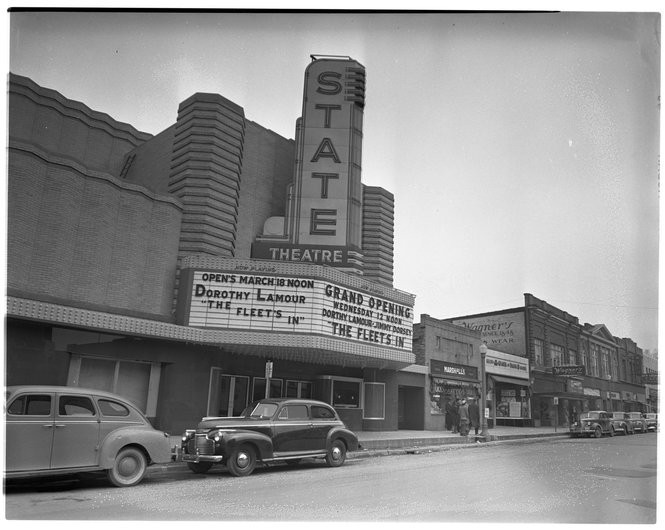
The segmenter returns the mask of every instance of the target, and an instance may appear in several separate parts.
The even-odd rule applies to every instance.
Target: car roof
[[[6,387],[6,391],[10,397],[19,392],[32,392],[55,393],[65,393],[83,395],[92,395],[111,398],[127,403],[130,401],[119,395],[104,391],[95,389],[78,387],[51,385],[14,385]]]
[[[330,404],[317,400],[301,398],[279,397],[273,398],[264,398],[256,401],[251,404],[262,403],[271,403],[282,404],[284,403],[297,404],[322,405],[327,407],[332,408]]]

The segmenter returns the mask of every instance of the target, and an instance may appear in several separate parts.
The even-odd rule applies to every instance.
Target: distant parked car
[[[348,429],[331,406],[320,401],[286,398],[262,399],[252,404],[243,411],[240,417],[204,417],[195,429],[186,430],[182,440],[180,457],[194,473],[205,473],[215,464],[223,464],[233,476],[246,476],[252,473],[257,464],[270,464],[282,462],[293,465],[305,458],[323,458],[330,467],[342,466],[346,458],[347,451],[356,451],[359,447],[357,436]]]
[[[142,480],[149,464],[170,462],[172,457],[168,434],[154,429],[148,420],[132,403],[117,395],[101,391],[74,387],[44,386],[7,387],[5,412],[6,434],[6,459],[5,478],[74,474],[105,470],[112,485],[120,487],[133,486]]]
[[[581,413],[578,420],[572,423],[569,429],[571,437],[586,436],[600,438],[604,433],[614,437],[615,430],[609,415],[606,411],[590,411]]]
[[[647,432],[647,425],[646,421],[642,416],[641,412],[629,412],[625,414],[627,414],[628,418],[632,425],[635,432],[643,433]]]
[[[659,430],[658,417],[658,413],[644,413],[643,416],[646,422],[647,431],[653,431],[655,432]]]
[[[633,424],[627,416],[627,413],[621,412],[611,412],[610,415],[611,422],[614,428],[615,432],[621,432],[625,435],[634,434]]]

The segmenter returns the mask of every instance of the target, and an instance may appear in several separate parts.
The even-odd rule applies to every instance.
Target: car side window
[[[326,407],[318,406],[311,406],[312,419],[334,419],[335,417],[334,412]]]
[[[96,416],[96,411],[90,398],[82,396],[60,396],[59,403],[58,414],[61,416]]]
[[[280,420],[307,419],[309,418],[309,416],[306,405],[286,405],[280,412],[278,417]]]
[[[47,416],[51,414],[51,395],[22,395],[13,401],[7,410],[9,414],[14,415]]]
[[[121,417],[128,416],[130,413],[129,409],[124,405],[115,401],[104,399],[99,399],[97,402],[102,415],[104,416]]]

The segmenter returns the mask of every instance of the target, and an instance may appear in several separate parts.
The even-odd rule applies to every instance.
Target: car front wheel
[[[602,430],[600,426],[598,426],[595,428],[594,435],[596,438],[601,438],[602,436]]]
[[[252,447],[246,444],[242,444],[232,451],[227,462],[227,468],[231,474],[238,477],[251,475],[256,465],[256,456]]]
[[[126,487],[133,486],[139,483],[145,475],[147,468],[147,460],[145,455],[140,449],[132,447],[128,447],[119,451],[112,466],[107,472],[108,477],[111,483],[118,487]]]
[[[615,430],[613,426],[611,426],[609,435],[612,437],[616,436],[615,435]]]
[[[326,460],[327,464],[331,467],[338,467],[342,465],[345,461],[346,455],[346,447],[344,443],[339,440],[335,440],[331,445],[326,456]]]
[[[193,472],[197,474],[203,474],[210,470],[213,464],[212,462],[187,462],[188,468]]]

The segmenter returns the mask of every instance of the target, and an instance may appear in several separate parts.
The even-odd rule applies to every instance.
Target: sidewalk
[[[357,432],[362,449],[358,452],[349,454],[348,458],[362,456],[364,452],[369,456],[377,456],[381,454],[390,454],[409,453],[424,449],[433,450],[448,448],[452,446],[476,445],[476,439],[472,431],[469,436],[463,437],[448,431],[426,431],[401,430],[397,431],[377,432]],[[553,427],[516,427],[498,426],[488,429],[488,442],[498,442],[516,440],[569,437],[568,429],[563,427],[557,428],[556,433]]]
[[[477,443],[472,430],[469,436],[463,437],[448,431],[430,431],[410,430],[384,431],[376,432],[366,431],[356,432],[362,449],[346,454],[349,460],[360,458],[429,452],[466,447],[480,447],[494,444],[498,442],[522,440],[542,440],[550,438],[569,438],[568,428],[560,427],[555,432],[553,427],[512,427],[498,426],[487,430],[490,438],[485,442]],[[149,468],[157,471],[163,471],[180,469],[186,465],[180,461],[168,464],[158,465]],[[179,446],[181,440],[180,436],[171,436],[171,447]]]

